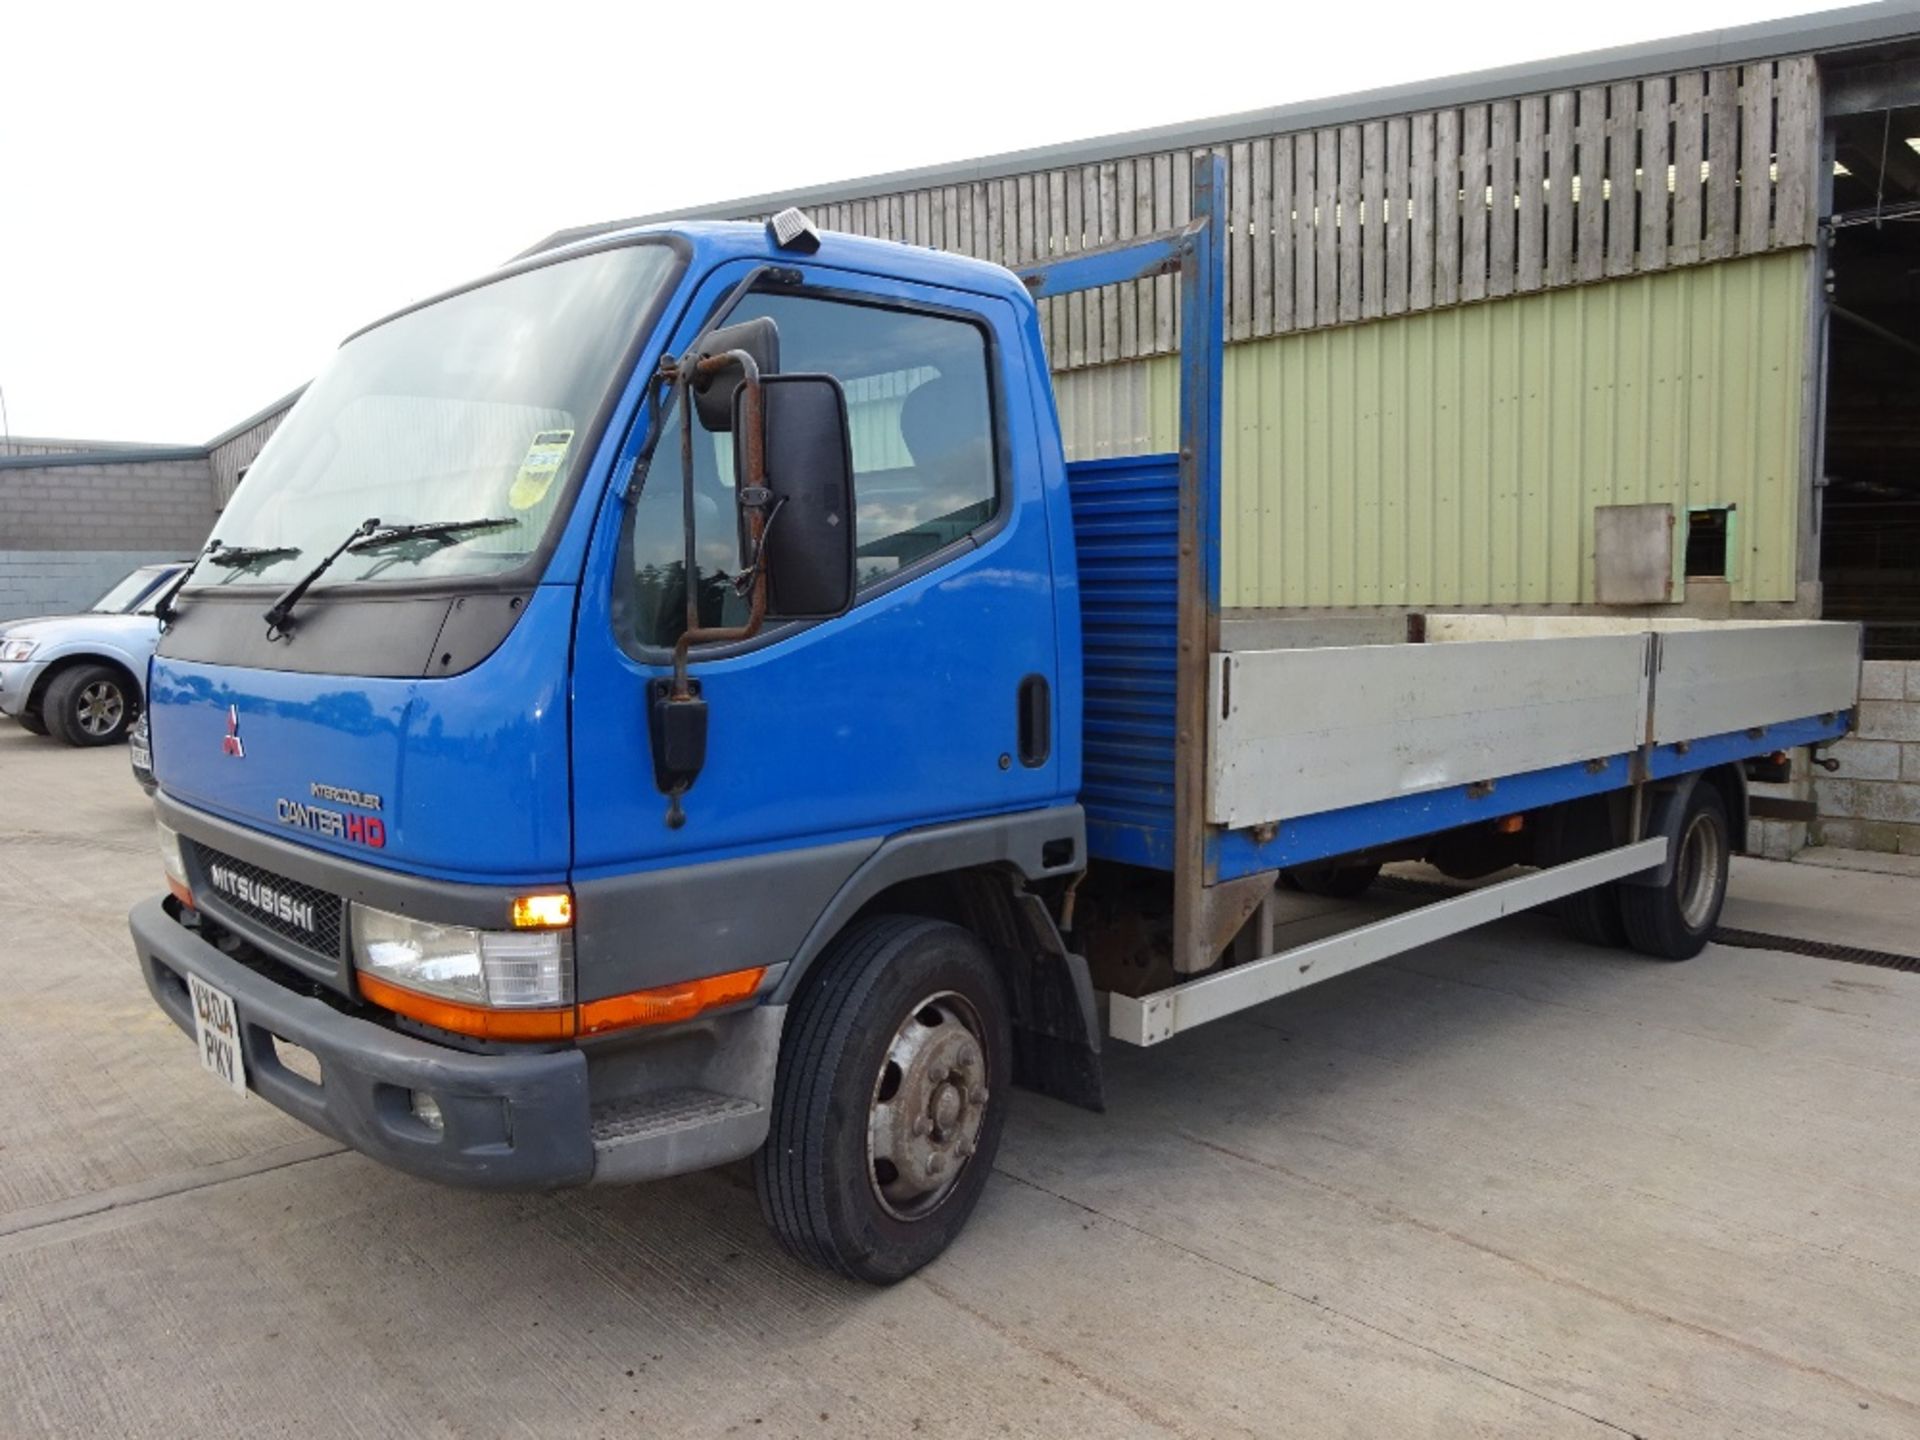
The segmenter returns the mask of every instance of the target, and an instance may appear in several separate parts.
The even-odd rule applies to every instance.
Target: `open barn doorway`
[[[1829,114],[1828,137],[1833,160],[1827,248],[1829,307],[1820,552],[1824,615],[1865,622],[1868,659],[1920,659],[1920,71],[1913,60],[1895,60],[1876,65],[1872,92],[1845,71],[1829,74],[1829,97],[1863,105],[1852,113]]]

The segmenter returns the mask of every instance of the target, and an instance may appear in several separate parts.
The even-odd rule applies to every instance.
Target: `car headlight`
[[[0,661],[11,662],[25,661],[33,655],[38,647],[38,642],[30,639],[14,639],[12,640],[0,640]]]
[[[571,1006],[574,997],[571,925],[496,931],[434,923],[358,904],[352,906],[350,928],[354,961],[363,982],[370,980],[468,1007],[496,1010],[523,1010]]]
[[[164,823],[155,821],[159,849],[170,892],[183,904],[191,908],[194,904],[183,855],[179,833]]]

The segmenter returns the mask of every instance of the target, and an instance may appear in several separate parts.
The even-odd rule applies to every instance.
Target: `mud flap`
[[[1024,891],[1014,896],[1019,917],[1032,942],[1026,948],[1025,963],[1007,967],[1013,979],[1015,1084],[1097,1113],[1104,1111],[1104,1086],[1100,1050],[1100,1027],[1089,967],[1084,957],[1068,950],[1042,900]]]

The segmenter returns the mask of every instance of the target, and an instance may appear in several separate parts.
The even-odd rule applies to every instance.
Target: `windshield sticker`
[[[559,472],[575,432],[571,429],[539,431],[534,437],[510,487],[507,498],[511,508],[521,511],[531,509],[545,497]]]

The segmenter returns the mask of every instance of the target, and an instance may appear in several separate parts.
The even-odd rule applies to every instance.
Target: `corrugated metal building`
[[[1856,225],[1871,211],[1883,248],[1900,251],[1920,206],[1920,6],[1878,4],[1559,61],[674,212],[750,220],[799,203],[826,227],[953,249],[1012,265],[1096,246],[1186,219],[1188,156],[1212,150],[1228,156],[1230,233],[1226,600],[1238,618],[1391,607],[1573,607],[1601,601],[1705,613],[1815,613],[1825,564],[1833,586],[1828,611],[1869,618],[1877,653],[1920,653],[1920,562],[1888,532],[1920,538],[1920,483],[1882,462],[1920,442],[1911,400],[1920,323],[1899,272],[1871,254],[1851,269]],[[1174,437],[1176,282],[1166,277],[1042,307],[1070,451],[1078,458],[1168,448]],[[1822,543],[1824,519],[1842,521],[1871,498],[1882,542],[1872,554],[1843,556]],[[1652,581],[1625,589],[1613,536],[1665,547]],[[1879,377],[1880,401],[1828,383],[1857,369]],[[1830,469],[1843,451],[1872,478]],[[589,226],[551,236],[543,247],[611,227]],[[1866,154],[1869,129],[1892,140]]]

